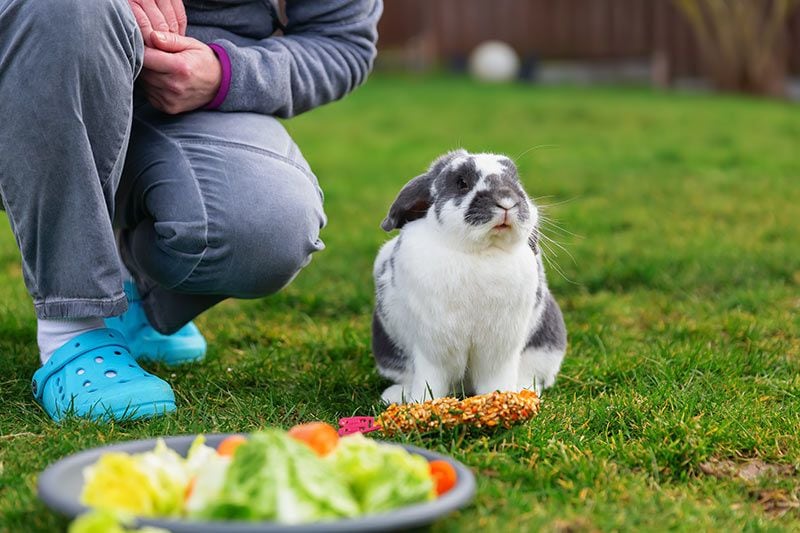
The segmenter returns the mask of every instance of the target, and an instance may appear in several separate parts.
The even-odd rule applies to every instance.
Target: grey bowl
[[[136,520],[136,526],[155,526],[177,533],[232,533],[277,532],[293,533],[314,532],[357,532],[405,530],[424,527],[455,510],[465,506],[472,500],[476,489],[475,479],[471,471],[458,461],[440,454],[411,446],[402,445],[402,447],[429,460],[445,460],[455,468],[457,473],[457,483],[455,487],[440,497],[433,501],[406,507],[390,512],[351,519],[290,526],[273,522],[207,522],[172,519],[159,519],[141,518]],[[38,482],[38,493],[40,498],[50,509],[72,518],[89,510],[78,501],[83,485],[83,468],[97,461],[101,454],[112,451],[134,453],[152,450],[156,443],[155,438],[121,443],[92,449],[68,456],[48,467],[40,476]],[[185,456],[195,435],[164,438],[168,447]],[[214,447],[230,434],[206,434],[207,444]]]

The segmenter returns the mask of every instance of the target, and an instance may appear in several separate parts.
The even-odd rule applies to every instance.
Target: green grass
[[[173,384],[181,406],[175,416],[148,422],[99,425],[75,420],[56,427],[32,401],[28,383],[37,363],[34,314],[21,279],[19,258],[7,223],[0,234],[0,531],[53,530],[64,525],[35,499],[36,473],[67,453],[113,441],[165,434],[246,430],[372,412],[385,383],[376,374],[370,355],[371,263],[386,235],[377,227],[399,187],[441,153],[456,146],[516,156],[528,191],[549,206],[545,212],[569,232],[549,231],[573,256],[553,248],[549,280],[564,312],[570,336],[569,351],[556,387],[545,393],[541,415],[527,426],[496,434],[472,435],[457,431],[408,438],[411,442],[453,455],[475,469],[480,485],[474,504],[435,525],[435,531],[602,530],[799,530],[800,509],[778,514],[758,499],[797,501],[800,475],[768,476],[754,481],[703,475],[699,465],[713,458],[800,466],[800,108],[783,103],[627,89],[586,89],[480,85],[457,79],[378,76],[349,98],[286,123],[323,183],[330,222],[323,236],[328,246],[285,292],[262,301],[228,301],[198,319],[211,344],[207,362],[180,370],[154,369]]]

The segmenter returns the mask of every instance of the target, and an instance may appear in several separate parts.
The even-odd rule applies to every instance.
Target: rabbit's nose
[[[496,201],[496,205],[501,208],[506,210],[510,210],[518,205],[518,201],[517,201],[509,196],[500,196]]]

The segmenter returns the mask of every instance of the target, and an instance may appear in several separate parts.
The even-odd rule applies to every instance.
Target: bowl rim
[[[271,532],[279,531],[296,533],[315,532],[346,532],[407,529],[426,525],[468,504],[474,497],[476,490],[475,476],[469,468],[451,457],[415,446],[375,439],[378,443],[401,447],[428,460],[444,460],[455,468],[457,475],[457,483],[451,490],[434,500],[404,507],[383,513],[332,521],[326,521],[291,525],[268,521],[253,522],[247,521],[200,521],[171,518],[153,518],[135,517],[133,521],[137,527],[146,526],[159,527],[175,532],[194,531],[199,533],[215,531],[230,533]],[[100,455],[110,452],[138,453],[153,449],[158,439],[163,439],[169,448],[186,447],[199,435],[203,435],[207,442],[217,443],[230,435],[247,435],[247,433],[202,433],[121,441],[73,453],[48,466],[39,476],[37,482],[37,492],[40,499],[50,509],[69,518],[73,518],[91,509],[79,503],[78,496],[59,490],[60,479],[70,471],[79,468],[81,472],[84,467],[95,462]]]

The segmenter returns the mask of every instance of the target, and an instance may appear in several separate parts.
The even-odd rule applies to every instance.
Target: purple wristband
[[[212,101],[204,107],[208,110],[213,110],[218,108],[222,105],[226,98],[230,88],[231,78],[231,64],[230,59],[224,47],[214,43],[207,44],[216,55],[220,63],[222,71],[221,82],[216,95]]]

